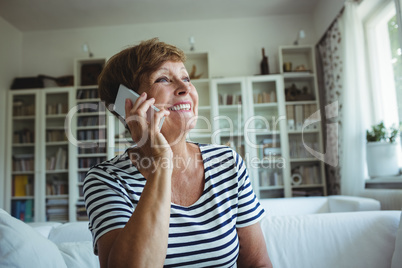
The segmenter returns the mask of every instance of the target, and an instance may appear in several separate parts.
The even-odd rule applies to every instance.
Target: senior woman
[[[186,135],[195,125],[198,112],[198,95],[184,66],[185,56],[181,50],[154,38],[123,50],[109,60],[99,78],[99,90],[101,99],[107,107],[113,107],[120,83],[141,95],[133,104],[128,98],[125,103],[126,121],[132,137],[137,144],[127,149],[125,153],[95,166],[89,171],[84,183],[84,196],[89,219],[89,227],[93,236],[94,253],[98,254],[101,267],[234,267],[272,267],[259,223],[265,213],[253,192],[244,162],[236,152],[225,146],[196,144],[186,141]],[[147,117],[151,105],[156,105],[160,110]],[[165,117],[162,128],[158,128],[161,118]]]

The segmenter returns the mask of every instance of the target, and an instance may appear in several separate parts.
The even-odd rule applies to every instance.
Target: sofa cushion
[[[30,226],[36,231],[46,238],[48,238],[49,235],[52,229],[55,227],[62,225],[62,223],[56,222],[32,222],[27,224]]]
[[[367,198],[354,196],[349,196],[335,195],[330,197],[329,195],[328,200],[330,212],[342,212],[365,211],[374,211],[381,210],[381,205],[379,201],[371,198]]]
[[[401,218],[399,226],[395,243],[395,248],[392,259],[392,264],[391,268],[401,268],[402,266],[402,212],[401,214]]]
[[[266,216],[261,223],[269,255],[274,267],[289,268],[300,267],[317,268],[362,267],[367,268],[390,267],[395,245],[395,237],[399,222],[400,211],[374,211],[372,212],[356,212],[328,213],[305,215]]]
[[[293,198],[281,198],[259,199],[260,203],[268,215],[299,215],[306,214],[325,213],[329,213],[328,201],[328,197],[295,197]]]
[[[89,267],[93,268],[100,267],[99,261],[97,256],[93,252],[92,241],[84,241],[82,242],[68,242],[62,243],[57,245],[61,253],[68,268],[78,268]]]
[[[19,267],[23,268],[30,267],[39,267],[43,268],[52,267],[67,267],[60,252],[55,244],[45,238],[31,227],[19,220],[11,216],[6,212],[0,208],[0,267]]]
[[[72,223],[67,223],[54,227],[51,231],[48,238],[53,242],[57,244],[65,242],[75,242],[88,241],[92,241],[92,235],[88,228],[88,222],[70,222]]]

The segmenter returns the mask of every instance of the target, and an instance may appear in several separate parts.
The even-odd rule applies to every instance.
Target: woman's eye
[[[188,77],[184,77],[183,80],[185,82],[190,82],[190,78]]]
[[[165,82],[169,82],[169,79],[166,77],[162,77],[158,78],[155,82],[158,83]]]

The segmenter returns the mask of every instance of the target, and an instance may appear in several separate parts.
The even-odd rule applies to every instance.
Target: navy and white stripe
[[[226,146],[208,145],[199,145],[204,164],[205,176],[205,184],[202,196],[193,204],[187,207],[171,203],[171,211],[167,254],[165,261],[165,267],[195,267],[199,266],[208,267],[232,267],[236,262],[239,251],[239,244],[236,228],[246,227],[259,221],[264,215],[264,210],[260,205],[252,189],[249,177],[242,158],[234,151]],[[102,235],[114,229],[123,228],[131,216],[138,202],[146,181],[139,171],[133,166],[126,152],[122,155],[93,167],[88,173],[84,183],[84,193],[86,206],[89,217],[89,228],[93,234],[94,252],[97,253],[96,242]]]

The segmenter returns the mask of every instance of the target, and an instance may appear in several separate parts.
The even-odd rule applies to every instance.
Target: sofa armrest
[[[330,212],[342,212],[365,211],[372,211],[381,210],[381,205],[379,201],[371,198],[358,197],[352,196],[345,196],[335,195],[328,197],[329,209]]]
[[[361,267],[368,268],[391,267],[392,256],[394,252],[396,235],[400,218],[400,211],[365,211],[361,212],[322,213],[306,215],[295,215],[267,216],[262,219],[261,226],[269,255],[274,267],[288,268],[299,267],[318,268]]]

